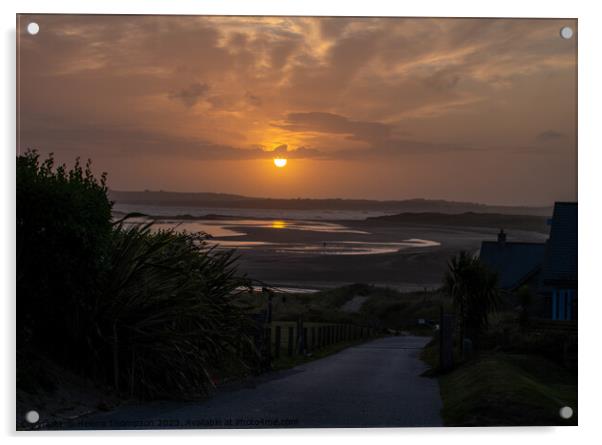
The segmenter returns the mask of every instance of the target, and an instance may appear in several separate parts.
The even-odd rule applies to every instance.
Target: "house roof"
[[[539,269],[543,262],[545,251],[545,243],[487,241],[483,241],[481,246],[480,255],[480,260],[491,270],[497,273],[500,287],[504,289],[513,289],[521,285],[525,280]]]
[[[577,280],[577,261],[578,237],[577,233],[578,219],[578,210],[577,203],[573,202],[560,202],[555,204],[551,227],[550,235],[546,249],[543,266],[542,278],[544,286],[549,285],[561,284],[565,285],[576,284]]]

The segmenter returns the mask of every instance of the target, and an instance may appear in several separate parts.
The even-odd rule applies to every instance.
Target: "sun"
[[[279,168],[282,168],[286,166],[287,164],[287,159],[281,158],[274,158],[274,165]]]

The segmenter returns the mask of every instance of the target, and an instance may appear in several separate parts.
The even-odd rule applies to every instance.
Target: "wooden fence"
[[[274,321],[264,325],[263,339],[264,343],[261,349],[267,361],[271,363],[271,359],[277,359],[281,357],[307,354],[339,343],[372,338],[378,334],[377,330],[371,327],[346,324],[315,322],[300,321]]]
[[[576,335],[578,330],[577,320],[563,320],[537,319],[532,319],[527,326],[527,330],[535,332],[545,333],[550,332],[559,333],[572,334]]]

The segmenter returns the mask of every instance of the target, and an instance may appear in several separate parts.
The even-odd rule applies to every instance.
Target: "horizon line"
[[[248,199],[282,201],[297,201],[301,200],[312,201],[350,201],[387,202],[429,201],[434,202],[442,202],[456,204],[472,205],[494,207],[544,208],[553,208],[555,203],[564,202],[570,202],[577,203],[577,199],[573,200],[559,199],[547,204],[495,204],[472,201],[452,200],[441,198],[421,198],[417,197],[411,198],[394,198],[388,199],[366,198],[319,197],[280,197],[252,196],[229,192],[195,191],[152,190],[151,189],[135,190],[120,190],[108,188],[108,192],[123,193],[159,193],[205,195],[222,195],[239,197]]]

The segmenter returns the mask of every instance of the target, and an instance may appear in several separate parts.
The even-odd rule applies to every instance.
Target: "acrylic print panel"
[[[572,425],[577,424],[577,118],[576,113],[577,21],[573,19],[517,19],[20,15],[18,19],[17,267],[17,429],[281,428]]]

